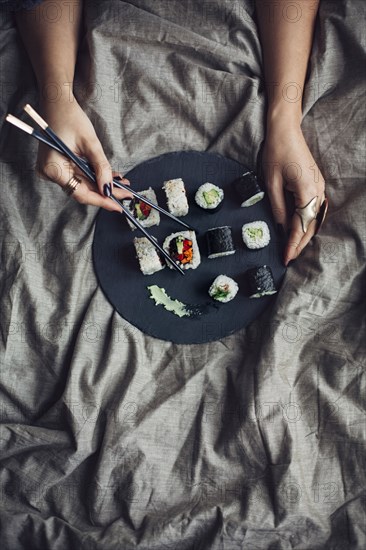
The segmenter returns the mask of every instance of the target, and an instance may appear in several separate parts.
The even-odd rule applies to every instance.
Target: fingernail
[[[285,256],[284,261],[284,265],[287,267],[292,260],[293,262],[293,258],[290,256]]]
[[[104,195],[108,197],[111,195],[111,185],[109,183],[105,183],[107,184],[104,184],[103,189]]]
[[[120,176],[115,176],[115,180],[116,179],[120,181],[124,178]]]

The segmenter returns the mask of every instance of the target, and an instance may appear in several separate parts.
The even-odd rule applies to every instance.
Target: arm
[[[29,56],[37,79],[39,91],[42,96],[48,84],[55,83],[61,86],[73,82],[81,27],[82,0],[75,0],[72,5],[65,5],[61,0],[51,2],[44,0],[41,4],[30,10],[21,10],[15,14],[16,23]]]
[[[290,220],[286,209],[284,187],[293,193],[296,206],[305,206],[314,196],[318,196],[318,209],[324,192],[324,180],[318,169],[301,131],[302,107],[302,99],[306,73],[312,43],[315,21],[319,0],[298,0],[294,2],[287,0],[256,0],[256,6],[263,54],[267,99],[266,135],[263,150],[263,171],[275,220],[286,229],[290,227],[291,231],[285,252],[284,264],[297,257],[315,233],[315,222],[312,222],[306,234],[303,233],[299,216],[295,215]]]
[[[92,164],[96,172],[99,194],[92,183],[80,173],[78,168],[59,154],[43,144],[39,144],[38,161],[38,170],[41,175],[56,182],[63,187],[74,173],[82,179],[82,183],[73,194],[74,198],[80,202],[104,207],[110,210],[118,210],[117,205],[103,195],[103,185],[112,181],[112,171],[101,144],[90,121],[79,105],[73,93],[73,82],[82,22],[82,0],[75,0],[71,3],[65,3],[61,0],[44,0],[41,4],[30,10],[21,10],[15,14],[16,23],[32,64],[37,80],[41,113],[50,126],[78,155],[85,156]],[[120,198],[126,196],[115,189],[115,195]]]

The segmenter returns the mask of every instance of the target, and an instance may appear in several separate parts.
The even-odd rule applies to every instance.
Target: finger
[[[85,153],[88,159],[94,170],[96,176],[98,189],[101,195],[104,196],[103,189],[104,184],[112,184],[112,170],[110,164],[107,159],[105,155],[100,141],[97,138],[93,141],[83,142],[83,154]]]
[[[113,191],[113,195],[117,198],[120,199],[131,199],[133,198],[133,194],[130,192],[126,190],[117,188],[118,187],[114,187]]]
[[[286,266],[292,260],[297,258],[313,237],[315,233],[317,222],[314,218],[309,224],[306,233],[303,232],[301,220],[300,216],[295,212],[292,219],[290,235],[284,253],[284,262]],[[304,197],[300,204],[307,204],[311,199]],[[321,199],[318,198],[317,203],[317,211],[319,211]]]
[[[113,186],[113,193],[116,198],[121,199],[133,198],[133,194],[128,191],[119,188],[114,185]],[[123,177],[121,173],[113,172],[113,178],[118,180],[125,185],[129,186],[130,185],[130,181],[126,178]]]
[[[113,171],[112,174],[113,174],[113,178],[118,180],[122,182],[122,183],[126,185],[130,185],[130,181],[126,178],[119,172],[117,172]]]
[[[291,229],[288,241],[285,248],[284,255],[284,264],[287,266],[289,262],[297,257],[301,251],[300,245],[304,236],[301,224],[300,216],[295,212],[291,221]]]
[[[284,193],[283,180],[282,174],[279,171],[273,170],[272,173],[267,175],[266,180],[267,184],[266,185],[269,198],[274,219],[275,219],[276,223],[282,225],[285,231],[287,230],[287,222],[288,224],[286,205]]]
[[[87,182],[83,181],[77,188],[73,194],[72,193],[72,198],[76,200],[77,202],[103,208],[109,211],[121,212],[122,208],[109,198],[104,196],[103,198],[99,193],[89,189]]]

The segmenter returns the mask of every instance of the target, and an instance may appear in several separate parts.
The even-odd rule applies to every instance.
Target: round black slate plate
[[[156,192],[159,205],[167,209],[162,183],[166,180],[180,177],[184,180],[188,196],[190,208],[189,214],[183,218],[198,231],[197,237],[201,255],[201,265],[195,270],[187,270],[184,276],[168,268],[149,276],[144,276],[139,269],[132,238],[143,235],[137,230],[132,231],[123,215],[102,210],[97,215],[93,246],[93,261],[98,280],[106,296],[122,317],[145,333],[157,338],[181,344],[203,343],[220,339],[250,324],[268,305],[276,296],[248,299],[244,272],[249,268],[261,265],[270,265],[278,289],[286,268],[281,263],[283,244],[277,234],[267,198],[248,208],[241,208],[240,203],[231,185],[232,181],[249,169],[237,162],[214,153],[186,151],[165,154],[140,164],[126,175],[134,189],[140,191],[151,186]],[[155,284],[164,288],[170,297],[188,304],[211,304],[206,313],[195,319],[185,317],[181,318],[154,303],[146,287]],[[207,229],[228,224],[232,227],[236,253],[232,256],[208,260],[205,233]],[[194,203],[194,195],[197,188],[207,180],[223,188],[225,195],[222,209],[216,213],[205,213]],[[243,224],[254,220],[265,220],[271,231],[271,241],[268,246],[257,251],[248,250],[242,241],[241,230]],[[224,274],[235,279],[239,285],[239,291],[235,299],[226,304],[219,304],[209,298],[207,291],[212,281],[218,274]],[[166,235],[185,229],[162,214],[160,225],[149,228],[149,232],[156,237],[161,245]]]

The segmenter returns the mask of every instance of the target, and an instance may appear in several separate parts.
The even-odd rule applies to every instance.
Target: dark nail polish
[[[105,183],[107,184],[104,184],[103,189],[104,195],[108,197],[111,195],[111,185],[109,183]]]
[[[114,179],[116,179],[120,181],[122,181],[123,177],[117,176],[116,175]]]

